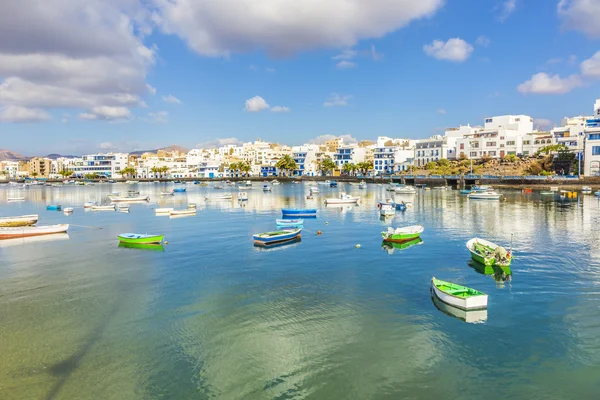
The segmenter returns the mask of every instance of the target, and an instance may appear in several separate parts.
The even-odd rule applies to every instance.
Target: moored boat
[[[327,181],[320,181],[316,184],[320,185],[324,185],[329,186],[331,182],[330,180],[325,180]]]
[[[271,192],[272,190],[272,189],[269,185],[265,184],[263,187],[263,191],[266,192]]]
[[[381,216],[386,217],[394,215],[396,210],[393,204],[389,203],[380,203],[378,206],[380,213]]]
[[[273,186],[282,184],[277,180],[273,180],[272,183]]]
[[[173,212],[174,208],[156,208],[155,210],[155,214],[160,215],[169,215],[172,210]]]
[[[169,212],[170,217],[185,216],[197,215],[196,214],[196,209],[188,209],[184,210],[173,210]]]
[[[57,224],[59,225],[37,226],[9,227],[0,228],[0,239],[22,238],[25,237],[37,236],[67,232],[69,225],[67,224]]]
[[[60,211],[61,209],[61,205],[47,205],[46,209],[52,211]]]
[[[232,199],[232,195],[230,194],[222,194],[224,195],[220,195],[206,196],[205,199],[206,201],[217,200],[230,200]]]
[[[416,194],[416,189],[412,186],[405,186],[407,185],[403,186],[397,187],[395,189],[395,193],[398,194]]]
[[[487,320],[488,313],[487,308],[467,311],[450,305],[439,299],[439,297],[432,292],[431,298],[436,308],[445,314],[459,319],[465,322],[470,323],[482,323]]]
[[[319,189],[318,186],[311,186],[309,190],[310,192],[314,194],[315,193],[319,193]]]
[[[148,202],[151,198],[148,196],[125,197],[116,196],[112,195],[108,195],[109,199],[113,202]]]
[[[404,250],[415,245],[422,244],[423,240],[420,238],[416,238],[416,239],[405,241],[401,243],[387,242],[382,242],[382,249],[386,250],[389,255],[393,254],[396,250]]]
[[[95,205],[97,206],[92,206],[91,209],[93,211],[115,211],[115,205]]]
[[[359,184],[359,189],[366,189],[367,187],[367,183],[365,181],[361,181]]]
[[[238,200],[241,201],[247,201],[248,199],[248,194],[245,192],[239,192],[237,196]]]
[[[303,220],[301,219],[277,219],[276,222],[277,227],[287,227],[292,228],[303,227]]]
[[[332,188],[337,188],[338,184],[336,181],[330,181],[329,186]]]
[[[302,217],[316,217],[317,213],[317,209],[284,209],[286,208],[282,209],[282,214],[285,218],[286,216],[295,218]]]
[[[116,210],[117,212],[128,213],[130,210],[130,205],[126,204],[117,204],[116,206]]]
[[[187,189],[185,188],[174,188],[173,191],[175,193],[181,193],[186,192]]]
[[[502,195],[494,191],[478,192],[475,191],[467,195],[467,198],[471,199],[488,200],[499,200]]]
[[[16,202],[25,201],[25,197],[7,197],[7,201],[10,202]]]
[[[174,194],[174,192],[172,191],[168,191],[170,192],[160,192],[160,195],[163,196],[170,196],[168,195],[173,196]]]
[[[65,207],[63,211],[65,215],[68,215],[73,213],[74,212],[74,208],[70,207],[67,207],[66,209]]]
[[[275,244],[298,238],[301,234],[302,228],[296,229],[287,229],[269,232],[266,232],[253,235],[253,238],[255,245],[264,245]]]
[[[458,192],[462,195],[464,195],[469,194],[473,192],[473,190],[466,189],[462,189]]]
[[[584,194],[591,194],[592,192],[592,188],[588,186],[582,186],[581,192]]]
[[[433,292],[442,302],[463,310],[474,310],[487,308],[488,296],[484,293],[477,290],[453,283],[440,280],[433,277],[431,281],[431,287]]]
[[[496,244],[486,240],[478,238],[473,238],[467,242],[466,246],[471,254],[472,259],[486,266],[498,266],[503,267],[510,266],[512,259],[512,250],[507,250]]]
[[[128,233],[124,233],[119,235],[118,234],[118,238],[121,243],[136,244],[161,244],[164,238],[164,235],[152,235],[144,234]]]
[[[28,226],[36,224],[38,222],[39,216],[36,214],[32,215],[28,215],[9,217],[0,217],[0,227],[13,227]]]
[[[345,193],[340,193],[339,197],[337,198],[329,198],[325,199],[326,204],[330,205],[331,204],[355,204],[359,202],[360,201],[360,197],[354,197],[349,195]]]
[[[424,227],[419,225],[414,225],[401,228],[393,229],[395,228],[388,227],[387,231],[382,232],[382,237],[384,242],[397,243],[401,243],[413,240],[420,237],[420,234],[424,231]]]
[[[95,202],[85,202],[84,205],[84,209],[87,209],[92,207],[98,204]]]

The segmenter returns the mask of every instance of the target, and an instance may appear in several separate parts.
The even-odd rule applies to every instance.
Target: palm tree
[[[133,167],[126,167],[120,171],[120,174],[127,177],[135,175],[136,171]]]
[[[238,167],[240,170],[244,175],[244,177],[247,177],[252,168],[251,167],[249,163],[245,162],[241,162]]]
[[[58,173],[64,178],[71,176],[73,173],[73,171],[65,169],[64,169]]]
[[[347,163],[343,166],[342,170],[347,173],[349,174],[347,175],[352,175],[353,171],[356,169],[356,165],[352,163]]]
[[[232,175],[232,177],[237,177],[237,173],[239,169],[240,165],[240,163],[238,163],[234,162],[229,165],[229,169],[230,173],[234,173]]]
[[[334,170],[335,170],[336,166],[335,162],[329,157],[325,157],[320,163],[320,165],[319,169],[321,170],[322,174],[326,176],[327,175]]]
[[[161,166],[163,167],[159,167],[159,172],[161,173],[161,177],[166,178],[168,176],[168,172],[170,168],[166,166]]]
[[[367,174],[369,171],[373,169],[373,163],[370,161],[365,161],[357,164],[357,168],[361,173],[363,176]]]
[[[275,167],[279,169],[280,171],[284,171],[284,176],[288,176],[289,175],[289,171],[293,171],[297,169],[297,164],[293,158],[289,155],[285,154],[275,165]]]
[[[150,169],[150,171],[156,179],[160,173],[161,168],[160,170],[160,168],[155,166]]]

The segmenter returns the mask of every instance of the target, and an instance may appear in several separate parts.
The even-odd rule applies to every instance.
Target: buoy
[[[362,246],[360,244],[356,244],[355,247],[355,248],[359,248]]]
[[[319,229],[317,232],[317,235],[321,235],[322,233]]]
[[[326,223],[327,226],[328,224],[328,222],[324,222]]]
[[[167,245],[168,243],[168,241],[164,241],[164,244]]]

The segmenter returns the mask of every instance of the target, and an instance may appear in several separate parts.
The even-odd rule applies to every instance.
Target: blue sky
[[[0,36],[9,34],[11,41],[0,41],[0,147],[29,155],[38,154],[148,149],[176,144],[191,148],[197,145],[261,139],[296,145],[324,135],[350,135],[359,139],[373,139],[379,135],[422,138],[460,124],[481,124],[485,116],[513,113],[529,114],[545,128],[568,115],[591,114],[594,100],[600,97],[600,52],[600,28],[590,15],[600,15],[600,2],[589,0],[492,0],[486,1],[398,0],[396,7],[383,0],[358,0],[325,2],[284,0],[229,0],[238,7],[219,6],[207,0],[157,0],[140,3],[136,0],[81,0],[103,17],[100,21],[72,10],[68,0],[56,0],[50,9],[28,0],[9,0],[8,8],[24,11],[18,26],[0,15]],[[24,25],[39,27],[33,32],[19,28]],[[350,14],[358,8],[359,18]],[[60,22],[54,15],[66,15]]]

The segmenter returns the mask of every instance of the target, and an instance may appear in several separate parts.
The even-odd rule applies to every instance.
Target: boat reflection
[[[293,247],[301,242],[301,236],[297,236],[297,237],[289,240],[275,243],[270,245],[258,244],[255,243],[254,246],[255,250],[262,251],[273,251],[282,250],[286,247]]]
[[[470,260],[468,264],[472,268],[479,273],[485,275],[491,276],[496,282],[499,286],[503,286],[504,282],[510,282],[512,279],[512,272],[510,266],[506,266],[502,267],[498,266],[486,266],[480,263],[473,260]]]
[[[20,238],[8,239],[0,240],[0,247],[8,247],[20,245],[31,244],[35,243],[36,244],[47,242],[59,241],[64,240],[69,240],[69,236],[68,233],[57,233],[59,234],[54,234],[38,236]]]
[[[164,252],[164,248],[162,244],[150,244],[130,243],[126,243],[120,242],[119,245],[120,248],[126,248],[144,250],[160,252]]]
[[[417,238],[412,240],[402,243],[382,242],[382,249],[386,251],[390,255],[395,254],[393,253],[397,250],[404,250],[415,245],[422,244],[423,240],[421,238]]]
[[[454,307],[446,303],[439,299],[432,290],[431,295],[432,301],[436,308],[445,314],[456,318],[468,323],[484,323],[487,319],[487,309],[467,311]]]

